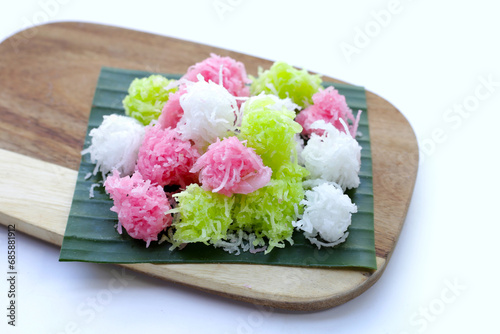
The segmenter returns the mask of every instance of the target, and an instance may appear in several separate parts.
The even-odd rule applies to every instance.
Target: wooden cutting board
[[[213,53],[234,58],[244,63],[249,74],[256,75],[258,66],[266,68],[272,65],[269,61],[213,47],[145,33],[107,26],[73,22],[51,24],[35,27],[18,33],[0,44],[0,224],[16,224],[17,230],[60,246],[62,242],[74,188],[94,90],[101,67],[105,66],[168,73],[184,73],[188,67]],[[382,275],[400,234],[412,195],[418,166],[418,148],[415,136],[408,122],[396,108],[376,94],[367,92],[372,151],[375,222],[375,240],[378,269],[373,271],[228,264],[181,264],[161,265],[143,264],[123,265],[128,268],[154,276],[239,300],[286,309],[309,311],[329,308],[343,303],[359,295],[375,283]],[[325,76],[324,80],[341,82]]]

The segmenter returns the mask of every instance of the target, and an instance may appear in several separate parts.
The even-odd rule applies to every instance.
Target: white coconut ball
[[[299,204],[304,205],[304,211],[300,220],[293,222],[294,227],[304,232],[305,237],[319,248],[323,247],[333,247],[345,241],[348,236],[347,230],[351,223],[352,213],[357,213],[357,207],[348,196],[344,194],[340,186],[332,183],[322,182],[321,184],[305,192],[305,199]],[[323,241],[317,240],[319,235]]]
[[[130,117],[113,114],[104,117],[103,121],[99,127],[91,130],[89,134],[91,138],[91,145],[80,154],[90,154],[91,162],[96,164],[93,174],[96,175],[99,170],[102,174],[104,179],[108,173],[116,168],[122,176],[132,174],[134,171],[139,149],[142,143],[145,131],[144,126],[135,119]]]
[[[320,136],[313,133],[301,153],[301,157],[300,161],[304,163],[305,168],[310,172],[309,179],[321,179],[338,184],[343,190],[358,187],[360,182],[358,174],[360,170],[361,156],[361,147],[355,139],[346,131],[347,133],[342,132],[329,123],[320,120],[313,123],[311,127],[315,129],[321,129],[325,132]]]
[[[184,112],[178,124],[177,129],[183,140],[192,140],[199,150],[203,150],[210,144],[216,141],[217,138],[225,136],[229,132],[234,132],[240,117],[239,111],[236,99],[222,86],[211,81],[206,82],[202,76],[198,75],[198,82],[190,83],[187,87],[187,92],[180,99],[180,104]]]

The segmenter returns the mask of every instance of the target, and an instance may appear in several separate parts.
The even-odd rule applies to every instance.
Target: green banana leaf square
[[[346,97],[347,102],[352,111],[363,110],[358,130],[362,135],[356,139],[362,147],[361,155],[360,186],[356,189],[346,192],[358,207],[358,212],[353,215],[347,241],[333,248],[318,248],[310,243],[300,232],[294,232],[293,238],[294,244],[281,249],[276,247],[268,254],[243,252],[238,255],[227,253],[220,248],[216,248],[202,244],[189,244],[181,250],[169,250],[171,245],[167,242],[162,243],[152,242],[147,249],[143,241],[131,238],[125,231],[120,235],[116,230],[117,214],[109,210],[113,203],[102,186],[94,188],[94,198],[89,198],[89,191],[92,184],[103,184],[100,173],[87,179],[84,178],[95,169],[88,155],[82,156],[74,195],[60,254],[60,261],[75,261],[105,263],[155,263],[160,264],[177,263],[229,263],[298,266],[333,268],[352,268],[377,269],[374,236],[374,223],[372,165],[366,95],[363,87],[340,84],[335,83],[335,88]],[[122,101],[127,94],[129,85],[134,79],[148,76],[153,73],[103,67],[97,85],[89,119],[84,148],[89,147],[90,141],[89,132],[100,125],[104,115],[115,114],[124,115]],[[169,79],[178,79],[180,75],[162,74]],[[324,88],[334,84],[323,82]]]

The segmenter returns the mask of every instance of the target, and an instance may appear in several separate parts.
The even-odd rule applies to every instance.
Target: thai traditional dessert
[[[244,64],[233,59],[212,54],[209,58],[191,66],[179,80],[169,80],[157,74],[133,80],[123,103],[125,114],[105,116],[101,125],[90,132],[91,144],[81,154],[89,154],[95,166],[94,173],[102,173],[105,189],[115,205],[110,209],[118,215],[117,233],[125,231],[133,238],[143,240],[146,248],[153,242],[170,242],[172,249],[181,249],[191,243],[199,242],[221,248],[236,255],[243,251],[270,253],[275,247],[282,248],[293,245],[293,233],[298,230],[316,247],[334,247],[347,239],[352,216],[358,208],[344,192],[359,186],[360,157],[361,147],[356,140],[360,112],[355,116],[342,95],[332,87],[322,88],[320,76],[296,69],[284,62],[276,62],[267,70],[260,70],[257,77],[248,76]]]

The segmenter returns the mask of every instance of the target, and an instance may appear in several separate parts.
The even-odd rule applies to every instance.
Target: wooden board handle
[[[77,177],[77,172],[67,168],[59,166],[6,150],[0,149],[0,222],[5,225],[16,224],[16,229],[32,236],[60,246],[62,242]]]

